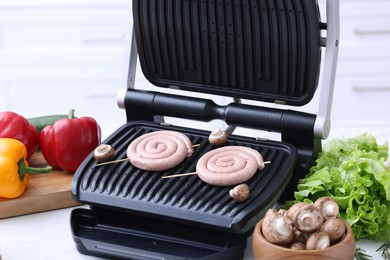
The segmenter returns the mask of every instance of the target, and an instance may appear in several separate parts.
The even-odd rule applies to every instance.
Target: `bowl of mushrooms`
[[[312,204],[301,202],[296,203],[287,210],[281,210],[269,209],[262,220],[255,227],[252,239],[252,248],[256,260],[269,259],[297,259],[301,260],[312,259],[335,259],[345,260],[354,258],[355,242],[354,235],[350,225],[339,216],[339,208],[337,203],[330,197],[323,197],[318,199]]]

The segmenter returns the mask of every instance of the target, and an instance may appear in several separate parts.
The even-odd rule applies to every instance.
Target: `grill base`
[[[121,212],[103,210],[94,208],[94,210],[78,209],[72,211],[71,218],[73,237],[79,252],[89,255],[104,256],[109,258],[144,259],[238,259],[242,259],[246,245],[246,239],[240,236],[236,236],[222,232],[218,232],[206,229],[178,225],[177,223],[157,220]]]

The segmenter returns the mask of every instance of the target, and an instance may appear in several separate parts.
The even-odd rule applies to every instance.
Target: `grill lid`
[[[174,86],[186,90],[269,102],[282,101],[290,105],[305,105],[311,100],[317,87],[320,68],[321,53],[320,38],[320,18],[317,1],[298,0],[284,1],[159,1],[133,0],[134,28],[142,72],[152,84],[162,87]]]

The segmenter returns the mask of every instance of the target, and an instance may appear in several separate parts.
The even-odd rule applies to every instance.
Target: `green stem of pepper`
[[[73,119],[76,117],[74,116],[75,110],[74,109],[70,109],[68,112],[68,119]]]
[[[23,180],[26,173],[33,174],[44,174],[48,173],[52,171],[52,167],[50,166],[48,166],[44,168],[38,168],[26,166],[24,162],[24,158],[22,158],[18,163],[18,171],[19,177],[21,181]]]

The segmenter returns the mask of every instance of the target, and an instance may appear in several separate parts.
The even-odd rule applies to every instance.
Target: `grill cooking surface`
[[[127,212],[167,219],[184,223],[209,227],[216,229],[241,233],[250,230],[263,215],[265,210],[274,204],[290,178],[296,157],[294,147],[284,143],[269,141],[256,141],[252,138],[233,136],[229,138],[227,145],[239,145],[251,147],[259,151],[266,161],[272,161],[262,171],[258,171],[252,179],[247,182],[251,191],[249,199],[242,203],[234,202],[229,195],[229,190],[233,187],[219,187],[207,184],[200,180],[196,175],[162,180],[161,176],[195,171],[197,161],[205,152],[216,148],[209,144],[208,139],[210,132],[192,129],[138,122],[139,123],[127,123],[110,136],[105,142],[112,145],[116,149],[115,159],[126,158],[126,151],[129,144],[136,138],[151,131],[166,130],[178,131],[188,136],[193,144],[200,144],[196,147],[193,155],[174,168],[163,172],[150,172],[139,169],[131,165],[130,161],[95,167],[96,162],[91,155],[84,162],[75,175],[72,185],[72,193],[75,199],[84,203],[123,210]]]

